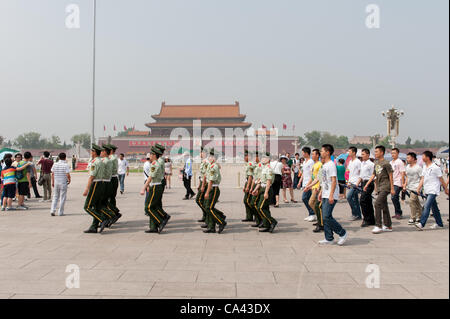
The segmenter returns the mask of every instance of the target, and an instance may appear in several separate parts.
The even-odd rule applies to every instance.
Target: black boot
[[[315,229],[313,231],[314,233],[318,233],[324,230],[324,227],[319,225],[317,225]]]
[[[208,229],[203,231],[205,233],[216,233],[216,230],[214,229]]]
[[[226,226],[227,226],[227,224],[225,221],[223,224],[219,225],[219,228],[218,233],[221,234]]]
[[[108,220],[104,220],[100,225],[100,228],[99,233],[102,233],[105,227],[109,224],[110,220],[109,218]]]
[[[149,229],[151,230],[146,230],[145,233],[158,233],[158,230],[153,230]]]
[[[279,222],[274,221],[270,226],[269,231],[271,233],[273,233],[274,230],[278,223]]]
[[[208,228],[208,225],[202,225],[201,228],[205,228],[204,229]]]

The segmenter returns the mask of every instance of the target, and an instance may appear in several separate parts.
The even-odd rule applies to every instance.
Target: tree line
[[[24,149],[67,149],[79,144],[86,149],[90,149],[90,133],[85,133],[79,134],[72,136],[70,143],[62,142],[60,137],[54,135],[49,138],[43,137],[40,133],[34,132],[28,132],[20,135],[12,141],[6,141],[0,134],[0,146]],[[324,144],[331,144],[338,148],[347,148],[350,146],[355,146],[359,148],[372,148],[373,144],[381,145],[390,148],[389,137],[382,138],[379,136],[373,136],[371,145],[364,144],[351,145],[347,136],[339,136],[328,132],[314,131],[310,131],[299,137],[299,144],[312,146],[318,148]],[[411,137],[408,137],[406,141],[402,144],[398,144],[398,148],[438,148],[449,145],[447,141],[436,141],[416,140],[413,142]],[[119,132],[118,136],[126,136],[128,132]]]

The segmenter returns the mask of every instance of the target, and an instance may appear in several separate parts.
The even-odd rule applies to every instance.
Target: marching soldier
[[[117,217],[114,210],[109,201],[113,192],[112,187],[111,181],[113,169],[113,162],[109,159],[109,155],[111,151],[108,145],[102,145],[101,152],[101,160],[105,167],[103,177],[104,191],[102,195],[102,207],[101,211],[111,219],[107,227],[110,227],[115,221]]]
[[[216,233],[216,223],[219,227],[218,234],[222,233],[227,224],[225,220],[226,216],[222,212],[218,210],[215,206],[220,196],[220,191],[219,187],[221,180],[220,166],[216,163],[216,159],[214,150],[211,150],[209,159],[210,165],[209,165],[206,173],[207,189],[204,196],[205,198],[204,206],[208,213],[207,221],[208,223],[208,228],[203,233]]]
[[[118,158],[116,154],[117,146],[110,144],[108,145],[111,151],[111,153],[110,157],[109,157],[113,164],[113,169],[111,181],[112,189],[112,193],[110,198],[109,199],[110,206],[112,207],[115,214],[116,214],[116,218],[114,222],[114,223],[123,216],[120,213],[120,211],[117,206],[117,200],[116,202],[117,193],[119,185],[118,172]]]
[[[252,195],[249,201],[250,203],[250,207],[253,213],[255,224],[251,227],[257,228],[261,228],[263,225],[263,223],[261,215],[257,206],[259,201],[259,197],[260,195],[258,191],[257,190],[258,185],[260,182],[261,174],[263,166],[259,158],[259,152],[256,152],[254,173],[253,178],[253,180],[251,190],[251,195]]]
[[[92,144],[91,149],[91,155],[92,159],[89,165],[89,179],[85,190],[83,194],[86,198],[84,209],[87,213],[93,217],[93,221],[89,229],[84,232],[87,233],[97,233],[100,226],[100,234],[109,223],[109,218],[101,212],[102,206],[102,195],[104,191],[104,185],[102,181],[105,167],[100,159],[101,149],[98,145]]]
[[[206,189],[207,186],[206,175],[208,169],[209,163],[208,159],[206,157],[206,153],[203,147],[201,149],[201,161],[199,179],[199,186],[196,198],[196,202],[197,204],[203,212],[202,219],[198,220],[198,222],[206,224],[201,226],[203,227],[201,228],[207,228],[208,222],[207,223],[208,215],[209,215],[207,211],[204,206],[204,196]]]
[[[158,159],[162,156],[162,152],[155,147],[152,147],[150,155],[151,164],[149,176],[140,194],[144,196],[148,189],[148,195],[145,202],[145,214],[150,217],[149,228],[145,233],[161,233],[171,216],[164,217],[161,205],[161,199],[163,191],[162,182],[164,175],[164,168],[158,163]]]
[[[156,148],[160,150],[162,154],[158,159],[159,164],[163,167],[163,171],[165,171],[165,162],[163,156],[166,149],[165,148],[165,147],[159,144],[156,144],[155,147]],[[162,181],[163,189],[163,193],[164,193],[166,186],[167,183],[165,175],[164,176]]]
[[[252,222],[254,221],[253,214],[251,206],[250,201],[252,195],[250,193],[250,189],[253,183],[254,165],[249,159],[249,154],[248,150],[245,150],[245,152],[244,159],[246,163],[245,166],[245,170],[246,182],[243,190],[245,195],[244,196],[244,200],[243,200],[246,210],[246,218],[241,222]]]
[[[259,198],[257,206],[262,218],[263,222],[262,229],[258,230],[261,232],[268,232],[273,233],[275,228],[278,223],[271,215],[270,208],[270,200],[273,194],[272,193],[273,191],[271,187],[274,181],[275,177],[274,173],[270,165],[270,153],[265,153],[262,162],[263,166],[260,177],[260,182],[257,187],[257,191],[259,192]]]

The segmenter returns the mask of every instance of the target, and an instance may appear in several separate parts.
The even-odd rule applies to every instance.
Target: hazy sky
[[[414,139],[448,139],[449,124],[449,0],[338,0],[98,0],[97,41],[97,136],[103,135],[103,125],[123,127],[135,124],[137,129],[144,129],[152,114],[158,113],[163,99],[169,104],[221,104],[239,101],[248,121],[269,126],[296,123],[297,134],[316,129],[349,136],[358,135],[385,134],[386,124],[380,113],[393,103],[407,112],[401,123],[401,142],[409,135]],[[0,0],[0,117],[9,116],[0,123],[0,135],[11,138],[28,131],[37,131],[47,136],[55,134],[68,141],[73,134],[90,131],[92,53],[92,0]],[[81,29],[66,29],[66,5],[76,3],[81,7]],[[379,4],[381,11],[381,29],[368,29],[365,24],[367,4]]]

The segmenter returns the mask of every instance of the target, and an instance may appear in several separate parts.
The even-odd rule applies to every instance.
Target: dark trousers
[[[99,224],[108,218],[101,212],[102,208],[102,202],[101,204],[102,196],[104,192],[104,186],[102,182],[94,182],[91,186],[84,205],[84,209],[87,213],[93,217],[93,222],[90,228],[97,228]]]
[[[306,209],[307,208],[309,215],[310,216],[315,215],[315,214],[314,210],[310,207],[309,203],[310,197],[311,199],[312,191],[310,190],[306,191],[304,191],[302,195],[302,200],[305,205]]]
[[[200,208],[202,211],[202,220],[206,222],[204,223],[207,223],[208,217],[208,213],[205,208],[204,205],[204,200],[205,202],[204,195],[205,193],[201,191],[201,187],[199,187],[196,198],[196,203]]]
[[[208,219],[207,217],[208,225],[208,229],[215,229],[216,224],[221,225],[225,224],[225,215],[219,210],[215,207],[220,196],[220,191],[219,187],[213,187],[213,188],[209,194],[209,198],[205,199],[204,206],[208,213]]]
[[[380,191],[377,197],[375,204],[375,216],[376,226],[380,228],[384,225],[383,224],[387,227],[392,227],[392,222],[391,218],[387,201],[387,197],[391,193],[387,191]]]
[[[402,188],[398,186],[394,186],[395,191],[395,195],[391,196],[392,202],[395,208],[395,215],[402,215],[402,211],[400,201],[400,193],[402,192]]]
[[[111,205],[110,198],[112,197],[113,191],[113,187],[112,182],[103,182],[104,188],[104,192],[103,192],[101,197],[102,197],[101,201],[102,207],[101,212],[110,218],[112,218],[116,216],[115,208]]]
[[[250,201],[251,195],[247,192],[246,192],[243,200],[246,211],[246,220],[253,220],[253,215],[252,210],[250,205]],[[247,187],[248,183],[246,183],[245,188]]]
[[[322,201],[322,209],[324,228],[325,236],[326,240],[330,241],[334,240],[334,238],[333,234],[335,233],[342,237],[346,234],[346,231],[342,227],[334,218],[332,214],[335,206],[336,204],[336,199],[333,204],[329,204],[329,199],[325,198]]]
[[[363,191],[361,194],[360,203],[364,221],[368,224],[370,225],[374,225],[375,223],[374,207],[373,206],[372,195],[374,191],[374,185],[372,182],[368,187],[366,192]],[[363,190],[368,181],[364,181],[362,185]]]
[[[282,186],[282,176],[277,174],[275,176],[274,184],[273,182],[272,188],[273,192],[271,193],[273,194],[271,198],[272,200],[272,204],[276,205],[276,196],[279,196],[280,194],[280,190]]]
[[[265,199],[264,196],[266,190],[265,188],[261,188],[261,193],[259,197],[258,204],[257,206],[261,217],[262,217],[263,225],[264,228],[268,228],[273,224],[278,222],[271,216],[270,207],[270,199],[273,191],[270,188],[268,199]]]
[[[156,230],[163,220],[163,218],[161,215],[161,207],[160,207],[162,192],[162,188],[156,186],[150,186],[149,189],[148,195],[145,202],[145,214],[150,218],[149,222],[149,226],[150,230]]]
[[[427,197],[426,202],[425,202],[420,222],[423,226],[425,226],[430,214],[430,210],[434,211],[433,212],[433,216],[436,222],[439,226],[443,227],[443,223],[439,208],[436,200],[437,196],[433,194],[428,194]]]
[[[35,177],[31,177],[31,182],[33,190],[35,197],[35,198],[39,198],[41,197],[38,190],[37,185],[37,181]],[[30,198],[31,196],[31,194],[29,190],[28,192],[28,196],[26,197]]]
[[[120,211],[117,207],[116,198],[119,185],[119,181],[118,177],[112,177],[111,182],[111,191],[109,199],[110,208],[116,213],[119,213]]]
[[[191,187],[191,183],[192,177],[190,176],[188,177],[184,175],[183,178],[184,188],[185,186],[186,192],[186,196],[184,197],[189,198],[191,196],[195,195],[195,194]]]

